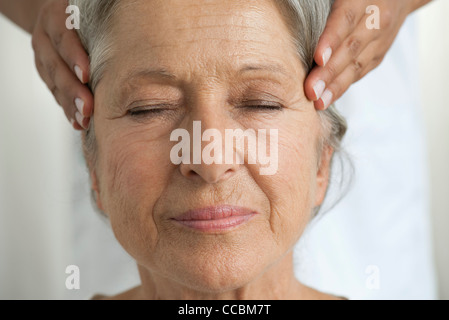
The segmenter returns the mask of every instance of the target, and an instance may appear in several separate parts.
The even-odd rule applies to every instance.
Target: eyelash
[[[136,108],[128,111],[128,114],[133,117],[144,117],[152,115],[156,116],[161,114],[165,111],[169,110],[166,105],[157,105],[144,109]],[[272,105],[254,104],[252,105],[244,105],[238,108],[246,109],[252,111],[264,111],[269,112],[282,111],[284,106],[278,105]]]
[[[242,108],[252,110],[256,110],[273,111],[282,111],[283,107],[279,105],[247,105],[242,107]]]
[[[144,109],[144,107],[139,107],[128,111],[128,114],[133,117],[143,117],[147,116],[152,115],[156,116],[161,114],[163,112],[169,110],[166,105],[157,105],[155,106],[148,106],[148,107]]]

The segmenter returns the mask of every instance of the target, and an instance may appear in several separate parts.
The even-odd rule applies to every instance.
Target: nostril
[[[184,177],[193,181],[196,180],[201,180],[209,184],[214,184],[231,178],[233,174],[237,171],[236,165],[216,164],[202,164],[198,165],[188,164],[184,164],[180,163],[179,170]]]
[[[196,171],[193,170],[189,172],[189,175],[192,177],[200,177],[200,173],[199,175]]]
[[[199,175],[196,171],[192,170],[188,170],[187,174],[185,175],[189,178],[192,178],[199,177]]]
[[[229,169],[224,173],[222,178],[225,179],[229,178],[233,173],[234,171],[233,169]]]

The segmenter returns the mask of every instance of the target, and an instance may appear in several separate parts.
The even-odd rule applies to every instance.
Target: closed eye
[[[128,113],[130,116],[138,118],[141,117],[155,116],[160,115],[167,111],[172,110],[166,105],[158,105],[156,106],[151,106],[139,107],[128,110]]]
[[[248,105],[250,106],[245,106],[243,107],[247,109],[262,110],[277,111],[281,111],[282,109],[282,107],[281,106],[269,105]]]
[[[261,102],[253,101],[255,102],[247,102],[243,104],[240,108],[249,109],[247,110],[254,111],[281,111],[283,110],[283,106],[279,104],[275,103]]]

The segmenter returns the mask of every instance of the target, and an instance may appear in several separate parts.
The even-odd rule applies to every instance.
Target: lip
[[[210,232],[225,231],[233,229],[245,223],[258,213],[255,211],[247,208],[228,205],[222,205],[218,206],[213,206],[197,209],[187,211],[177,217],[173,218],[173,220],[182,225],[189,228],[204,232]]]

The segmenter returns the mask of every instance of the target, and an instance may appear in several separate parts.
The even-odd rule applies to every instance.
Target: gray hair
[[[69,0],[70,4],[78,6],[81,13],[80,22],[81,28],[77,30],[81,40],[90,58],[91,67],[90,86],[93,92],[101,79],[108,62],[111,57],[111,48],[112,42],[110,38],[115,14],[125,2],[120,0]],[[334,0],[275,0],[275,3],[283,16],[291,34],[292,40],[297,49],[298,56],[306,72],[310,72],[314,65],[314,57],[316,46],[325,26]],[[319,145],[320,150],[325,146],[330,146],[336,152],[341,151],[341,142],[347,130],[347,123],[333,105],[326,110],[318,112],[322,127],[322,136]],[[91,121],[90,128],[83,135],[83,143],[86,160],[89,166],[95,165],[96,159],[96,145],[93,121]]]

